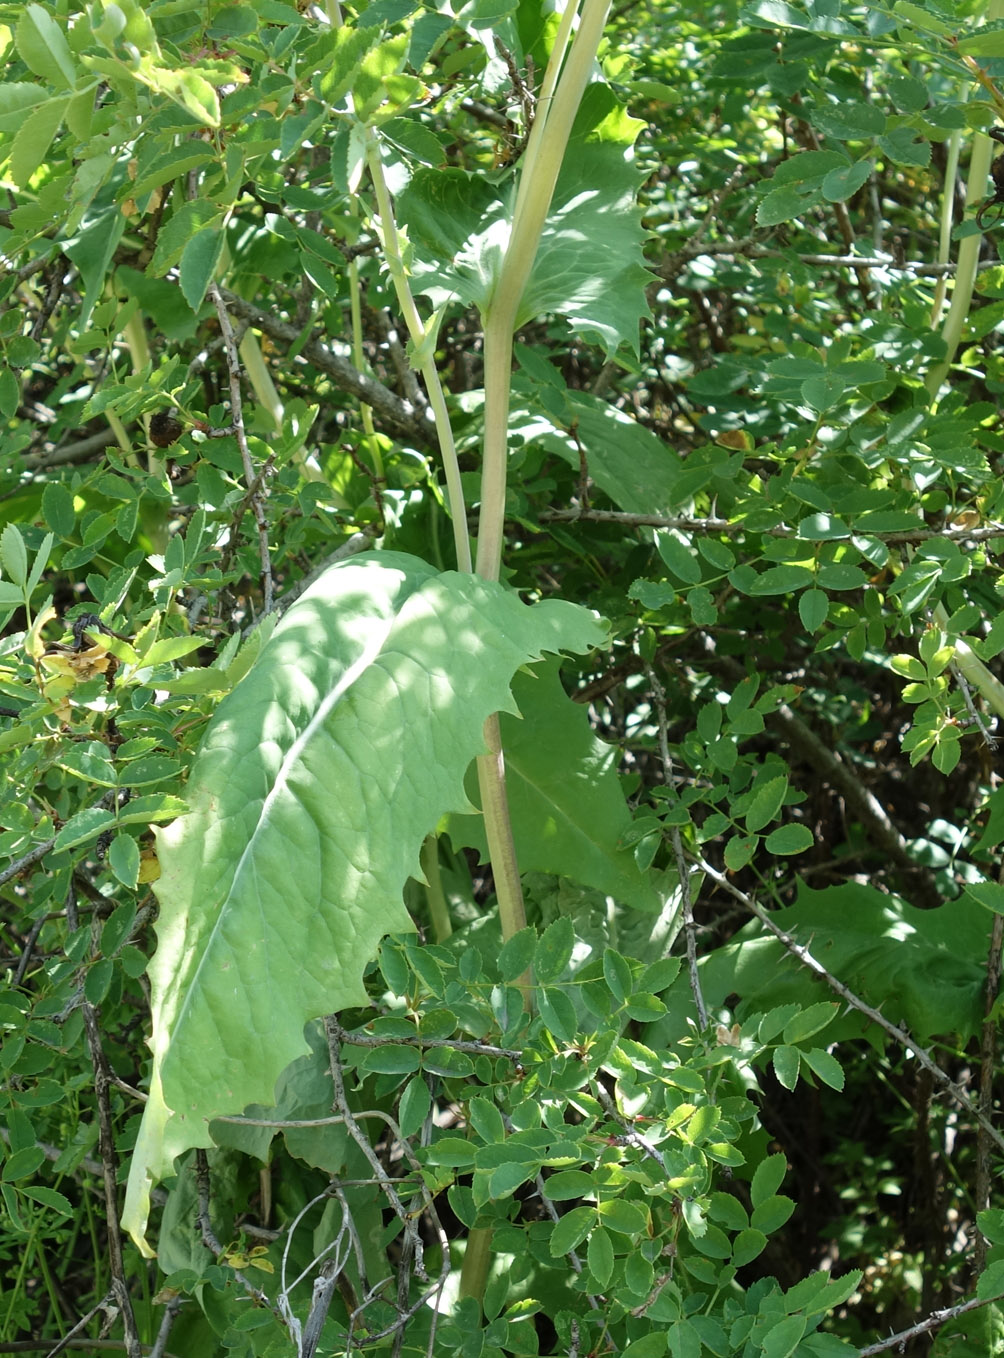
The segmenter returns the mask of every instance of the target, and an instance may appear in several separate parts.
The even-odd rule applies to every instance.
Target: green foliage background
[[[552,105],[548,69],[570,30],[539,0],[183,3],[0,4],[0,904],[0,1352],[85,1338],[95,1353],[330,1355],[352,1352],[815,1358],[900,1348],[937,1357],[1004,1353],[1004,1217],[996,1195],[1002,816],[993,728],[1003,715],[1001,332],[1004,317],[991,127],[1004,120],[1002,0],[614,4],[587,0]],[[485,798],[483,722],[499,711],[526,927],[507,911],[496,812]],[[505,516],[501,567],[465,570],[467,531],[486,540]],[[580,98],[566,95],[592,23],[604,33]],[[567,105],[567,148],[552,130]]]

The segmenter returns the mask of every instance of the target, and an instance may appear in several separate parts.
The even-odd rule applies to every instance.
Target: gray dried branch
[[[211,1222],[210,1213],[211,1185],[208,1161],[205,1150],[200,1148],[195,1151],[195,1170],[197,1190],[197,1207],[196,1220],[203,1243],[218,1260],[226,1254],[224,1248],[216,1234]],[[231,1266],[235,1277],[251,1298],[271,1312],[284,1325],[285,1320],[277,1306],[272,1303],[264,1292],[254,1286],[242,1271]]]
[[[972,1299],[959,1305],[934,1312],[923,1321],[874,1344],[858,1350],[857,1358],[874,1358],[874,1355],[896,1348],[902,1351],[907,1341],[939,1328],[946,1323],[964,1314],[1001,1301],[1001,1295],[992,1297]]]
[[[679,827],[673,824],[668,831],[679,878],[683,924],[685,935],[690,983],[698,1018],[700,1032],[705,1033],[708,1025],[708,1017],[699,975],[695,926],[689,866],[686,861]],[[669,748],[665,692],[651,665],[645,665],[657,721],[660,758],[666,787],[672,789],[674,785],[673,763]]]
[[[652,527],[702,533],[720,532],[729,535],[738,535],[751,531],[743,520],[730,520],[717,517],[699,517],[683,515],[669,515],[588,509],[583,507],[560,510],[545,510],[539,516],[540,523],[586,521],[615,524],[627,527]],[[936,539],[940,540],[981,542],[1004,538],[1004,524],[994,523],[977,527],[950,526],[943,528],[919,527],[915,530],[873,531],[862,532],[861,536],[878,539],[889,545],[908,545]],[[777,525],[771,528],[754,530],[759,535],[783,538],[796,536],[796,530],[786,525]]]
[[[226,304],[216,282],[209,284],[208,292],[216,308],[222,334],[229,378],[231,417],[243,467],[249,502],[257,527],[263,591],[263,609],[266,614],[272,611],[274,589],[268,538],[268,524],[263,505],[263,485],[271,460],[259,471],[255,470],[244,425],[241,389],[240,364],[236,340]],[[231,530],[231,549],[234,545],[238,523]]]
[[[352,364],[319,339],[310,338],[301,346],[299,352],[316,367],[330,376],[340,389],[367,403],[391,428],[424,444],[434,440],[435,432],[431,419],[423,419],[410,403],[403,400],[377,380],[359,372]],[[228,308],[232,313],[245,319],[257,330],[288,348],[301,341],[301,333],[295,326],[255,306],[226,289],[219,289]]]
[[[101,1164],[107,1223],[107,1246],[109,1270],[111,1277],[110,1291],[122,1321],[126,1350],[130,1358],[142,1358],[142,1350],[125,1270],[117,1188],[119,1160],[116,1152],[109,1091],[112,1081],[110,1068],[103,1049],[96,1011],[93,1005],[84,996],[81,1007],[86,1039],[94,1075],[94,1088],[99,1130],[98,1150]],[[66,919],[69,932],[73,934],[79,927],[75,885],[71,879],[66,895]]]
[[[763,245],[751,236],[740,239],[726,238],[709,242],[697,237],[681,245],[664,264],[656,267],[656,272],[666,280],[675,277],[682,263],[699,256],[730,256],[735,257],[793,259],[812,266],[855,269],[880,269],[919,276],[939,277],[953,273],[956,267],[954,263],[933,264],[921,261],[897,261],[893,254],[871,255],[816,253],[807,253]],[[996,261],[987,261],[981,268],[996,267]]]

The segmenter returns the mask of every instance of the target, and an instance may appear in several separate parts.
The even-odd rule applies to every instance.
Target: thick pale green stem
[[[565,6],[537,98],[532,126],[519,170],[520,183],[537,179],[537,168],[548,122],[554,92],[574,26],[578,5],[578,0]],[[515,207],[512,230],[515,235],[525,199],[520,194]]]
[[[504,760],[502,750],[498,714],[485,721],[484,732],[488,753],[478,758],[477,764],[486,836],[499,906],[502,937],[507,939],[527,925],[517,860],[512,832],[505,786]],[[523,977],[524,998],[529,1002],[529,977]]]
[[[508,424],[513,335],[519,318],[519,307],[535,257],[576,112],[591,71],[609,8],[608,0],[585,0],[579,28],[555,93],[537,115],[545,120],[531,141],[528,172],[521,174],[512,230],[497,287],[485,319],[485,427],[476,572],[488,580],[500,579],[504,524],[508,445]],[[479,786],[500,911],[503,939],[525,926],[525,909],[508,811],[503,758],[497,716],[487,721],[484,731],[488,754],[478,759]],[[546,90],[553,88],[561,54],[552,55],[546,79]],[[521,978],[525,1000],[530,1005],[531,977]],[[570,31],[572,19],[567,12],[562,32]]]
[[[500,579],[505,504],[512,339],[519,317],[519,307],[535,257],[574,119],[594,61],[609,7],[608,0],[585,0],[578,31],[554,94],[539,111],[528,151],[529,168],[520,177],[512,232],[500,272],[499,280],[485,318],[485,419],[480,516],[476,571],[487,580]],[[497,716],[484,725],[488,754],[478,759],[478,774],[486,831],[498,895],[503,937],[508,938],[525,925],[525,913],[505,791],[504,768]],[[552,55],[545,81],[547,91],[554,87],[562,52]],[[567,12],[558,38],[570,31],[573,17]],[[526,978],[525,994],[529,999],[530,979]]]
[[[926,385],[932,400],[936,399],[941,386],[948,374],[968,318],[977,273],[982,234],[974,234],[961,242],[951,305],[942,332],[947,348],[945,360],[929,374]],[[1004,687],[975,654],[964,640],[956,638],[954,658],[960,672],[999,716],[1004,716]],[[985,198],[993,148],[990,138],[982,134],[975,134],[967,183],[966,204],[971,206]],[[1004,0],[990,0],[987,9],[988,22],[1004,19]],[[944,606],[939,603],[932,612],[937,626],[947,631],[948,616]],[[950,180],[945,187],[945,198],[951,198]]]
[[[533,265],[574,120],[595,59],[609,7],[609,0],[585,0],[579,26],[559,82],[556,77],[573,20],[574,4],[567,8],[545,79],[546,96],[539,109],[517,195],[512,230],[495,292],[485,318],[485,419],[480,514],[476,571],[487,580],[500,579],[508,452],[508,424],[513,335],[519,319],[519,306]],[[486,722],[484,732],[488,753],[478,760],[478,773],[486,833],[498,897],[503,938],[507,939],[525,925],[525,911],[506,795],[504,765],[497,716]],[[530,1005],[531,977],[521,978],[526,1002]]]
[[[558,82],[558,74],[577,6],[574,0],[568,1],[545,78],[519,184],[510,238],[495,292],[485,316],[485,426],[476,573],[487,579],[498,580],[501,572],[508,448],[508,425],[513,334],[519,321],[519,308],[539,244],[570,133],[595,57],[609,8],[609,0],[586,0],[575,39]],[[504,764],[497,714],[485,722],[484,735],[488,753],[476,761],[486,834],[499,904],[502,935],[505,940],[525,926],[525,911],[507,801]],[[469,1233],[461,1279],[461,1296],[482,1299],[491,1262],[491,1228],[476,1228]],[[531,1006],[532,976],[528,973],[519,979],[526,1007]]]
[[[938,253],[936,262],[943,265],[948,263],[951,251],[951,237],[953,225],[954,194],[953,189],[959,161],[963,135],[957,131],[952,133],[947,143],[946,169],[944,178],[945,188],[943,193]],[[932,328],[938,325],[941,317],[947,290],[947,276],[942,276],[937,281],[931,317]]]
[[[519,306],[532,268],[573,123],[596,56],[609,7],[609,0],[585,0],[576,36],[549,107],[541,112],[546,122],[534,146],[528,173],[521,174],[511,234],[496,289],[485,317],[485,425],[481,503],[476,571],[486,579],[498,580],[500,574],[504,519],[512,337],[519,320]]]

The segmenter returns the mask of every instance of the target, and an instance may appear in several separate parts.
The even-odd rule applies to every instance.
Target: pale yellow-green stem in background
[[[1004,687],[973,651],[965,639],[952,635],[948,630],[948,615],[943,605],[938,603],[932,611],[933,622],[946,634],[948,640],[954,647],[953,659],[959,671],[970,685],[975,688],[998,716],[1004,717]]]
[[[459,1292],[461,1298],[473,1297],[480,1303],[483,1298],[492,1259],[492,1229],[487,1227],[472,1228],[468,1234],[461,1274]]]
[[[462,487],[451,423],[435,359],[434,330],[427,331],[412,294],[402,257],[392,203],[385,179],[378,140],[372,129],[366,128],[366,159],[376,194],[379,217],[377,225],[386,262],[415,354],[416,364],[423,379],[435,422],[446,479],[458,569],[468,571],[473,569]]]
[[[141,314],[138,310],[133,312],[126,324],[123,332],[129,352],[134,374],[143,371],[151,359],[148,341]],[[114,412],[108,411],[107,418],[119,444],[125,453],[127,463],[138,467],[139,463],[127,434]],[[147,469],[149,474],[158,478],[164,475],[164,462],[151,452],[148,454]],[[148,419],[144,419],[144,425],[148,425]]]
[[[270,414],[277,434],[282,433],[284,409],[282,401],[272,379],[256,336],[249,326],[245,331],[238,347],[238,352],[244,369],[257,400]],[[319,479],[315,469],[309,469],[316,473],[308,479]]]
[[[443,887],[439,858],[438,836],[434,833],[427,836],[423,843],[420,855],[421,868],[426,880],[426,893],[434,939],[438,943],[442,943],[452,935],[452,926],[448,905]]]
[[[506,793],[504,760],[498,715],[494,714],[484,723],[483,734],[488,753],[477,757],[477,768],[485,832],[499,907],[502,936],[506,940],[526,926],[526,915]],[[532,980],[528,972],[517,981],[523,993],[525,1006],[529,1009],[532,1003]]]
[[[941,332],[947,351],[944,359],[927,375],[926,388],[932,400],[936,400],[940,389],[948,374],[955,357],[969,313],[976,278],[982,235],[975,234],[965,238],[960,244],[950,307]],[[992,142],[986,135],[978,133],[974,136],[965,203],[970,206],[986,197],[987,179],[991,163]],[[950,193],[950,186],[946,185],[946,195]]]
[[[554,92],[571,36],[578,9],[578,0],[567,4],[562,15],[536,102],[533,120],[524,154],[520,162],[519,171],[520,184],[525,180],[533,180],[536,176],[541,144],[544,138]],[[510,235],[515,235],[525,200],[519,195],[516,202]]]
[[[248,326],[239,342],[238,351],[243,368],[258,404],[268,412],[277,435],[281,435],[283,430],[284,407],[254,331]],[[311,461],[302,444],[292,455],[292,462],[306,481],[328,483],[328,479],[317,465]],[[222,284],[231,268],[232,260],[228,245],[225,240],[215,277]],[[333,503],[340,509],[349,509],[348,502],[332,490]]]
[[[368,369],[364,353],[361,301],[361,286],[357,262],[354,257],[348,264],[349,291],[353,362],[358,371],[365,373]],[[374,474],[378,480],[382,480],[384,475],[383,459],[373,420],[371,407],[364,401],[360,400],[359,405],[361,421],[369,455],[372,461]],[[353,195],[350,210],[354,217],[357,213],[358,199]]]
[[[270,415],[277,435],[281,435],[283,428],[284,405],[273,381],[256,335],[249,326],[245,331],[237,349],[245,374],[258,402]],[[292,461],[305,481],[328,483],[328,479],[320,468],[310,460],[305,448],[301,444],[292,455]],[[350,507],[347,501],[331,489],[332,501],[338,508],[346,509]]]
[[[957,130],[948,138],[945,175],[944,179],[945,189],[942,195],[942,201],[939,243],[936,263],[946,265],[950,258],[955,196],[953,190],[958,167],[963,135]],[[940,322],[947,291],[947,275],[942,275],[937,281],[930,322],[933,329]]]
[[[106,418],[120,448],[123,452],[127,463],[133,466],[139,466],[135,455],[130,438],[118,414],[110,409],[105,412]],[[156,474],[154,467],[157,461],[151,457],[151,474]]]
[[[926,386],[932,401],[936,401],[941,387],[949,373],[969,314],[977,272],[982,233],[968,236],[961,242],[951,304],[942,332],[947,348],[946,358],[928,375]],[[960,672],[999,716],[1004,716],[1004,687],[975,654],[964,639],[954,638],[955,662]],[[970,207],[987,197],[987,183],[992,161],[993,143],[985,134],[977,133],[974,137],[966,193],[966,204]],[[986,17],[989,22],[1004,19],[1004,0],[989,0]],[[931,611],[935,624],[947,632],[948,615],[943,605],[939,604]],[[945,199],[951,199],[953,179],[946,176]],[[999,96],[993,87],[990,92],[998,103]]]
[[[978,233],[965,238],[960,245],[951,303],[942,331],[947,348],[946,358],[927,376],[926,387],[932,400],[936,400],[940,389],[949,372],[961,339],[970,308],[977,271],[982,235]],[[987,196],[987,182],[992,160],[992,141],[986,135],[977,132],[974,136],[966,193],[966,206],[973,206]],[[989,23],[1004,19],[1004,0],[989,0],[986,9],[986,18]],[[964,59],[996,102],[1000,103],[1000,96],[985,74],[969,59]],[[951,197],[954,182],[946,178],[945,197]]]

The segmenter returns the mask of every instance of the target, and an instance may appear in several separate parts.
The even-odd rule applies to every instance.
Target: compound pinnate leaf
[[[310,1019],[367,1000],[361,974],[384,934],[412,928],[401,894],[407,877],[418,876],[420,843],[444,813],[469,809],[462,782],[470,760],[483,750],[482,725],[491,712],[514,709],[509,685],[515,670],[546,651],[587,650],[606,641],[606,630],[590,612],[559,600],[528,606],[500,586],[460,573],[445,573],[402,553],[371,553],[331,567],[288,611],[249,675],[216,710],[187,786],[189,813],[158,834],[160,916],[157,953],[151,965],[154,1068],[128,1190],[125,1223],[142,1247],[151,1184],[171,1172],[173,1158],[187,1147],[210,1144],[208,1119],[273,1099],[276,1079],[305,1050],[304,1025]]]

